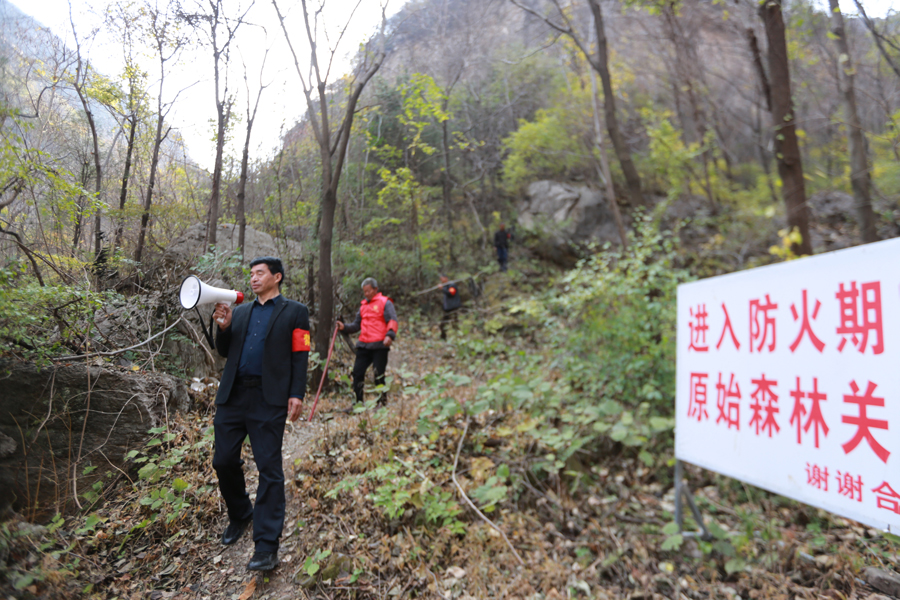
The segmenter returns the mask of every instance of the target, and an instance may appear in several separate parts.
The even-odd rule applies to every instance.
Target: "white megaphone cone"
[[[181,286],[179,295],[181,304],[185,309],[189,310],[201,305],[217,303],[221,303],[230,305],[243,303],[244,297],[243,292],[214,287],[203,282],[196,276],[191,275],[185,278]]]

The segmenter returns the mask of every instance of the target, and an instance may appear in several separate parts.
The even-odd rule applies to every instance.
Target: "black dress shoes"
[[[253,571],[271,571],[278,565],[277,552],[256,551],[247,566],[247,569]]]
[[[222,543],[225,545],[231,545],[238,541],[252,521],[252,517],[246,520],[230,521],[222,536]]]

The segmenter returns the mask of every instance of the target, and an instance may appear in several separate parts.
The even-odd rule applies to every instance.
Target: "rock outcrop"
[[[165,425],[167,414],[189,408],[190,399],[185,385],[172,377],[157,373],[138,372],[80,364],[39,367],[32,363],[0,360],[0,460],[0,512],[10,506],[17,510],[37,511],[32,516],[40,516],[43,508],[56,511],[73,508],[72,493],[86,493],[94,482],[123,468],[125,456],[130,450],[143,448],[149,438],[148,430]]]
[[[517,224],[523,229],[537,235],[537,241],[530,244],[535,251],[544,258],[568,266],[576,260],[578,247],[583,244],[608,242],[619,244],[619,238],[614,219],[607,200],[602,192],[588,186],[544,180],[535,182],[529,185],[526,198],[519,203]]]
[[[199,257],[207,253],[205,244],[206,223],[197,223],[187,229],[184,233],[169,244],[163,256],[165,264],[170,268],[190,268],[195,266]],[[245,246],[243,254],[247,260],[260,256],[279,256],[286,262],[290,259],[300,259],[302,246],[298,241],[276,238],[266,233],[246,226],[245,233]],[[220,224],[217,233],[217,247],[220,254],[235,253],[238,249],[238,228],[234,224]]]

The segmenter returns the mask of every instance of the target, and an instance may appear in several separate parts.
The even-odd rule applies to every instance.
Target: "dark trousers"
[[[371,349],[356,347],[356,357],[352,373],[353,383],[353,387],[356,397],[356,402],[363,403],[365,373],[370,365],[374,365],[374,373],[376,385],[383,385],[385,380],[385,373],[388,360],[389,348]],[[379,399],[379,403],[384,404],[387,399],[387,394],[383,392]]]
[[[508,253],[508,248],[496,246],[497,256],[501,271],[507,271]]]
[[[448,326],[453,324],[457,321],[458,317],[458,309],[454,309],[447,311],[446,309],[444,312],[442,318],[440,322],[440,336],[442,340],[446,340],[446,331]]]
[[[277,552],[284,523],[285,507],[284,478],[281,449],[288,407],[275,407],[264,400],[261,387],[243,387],[235,385],[227,403],[217,406],[214,420],[215,446],[213,465],[218,477],[220,491],[227,507],[229,518],[233,521],[253,518],[253,537],[257,551]],[[259,474],[259,480],[255,505],[251,503],[246,487],[241,458],[241,446],[248,435]]]

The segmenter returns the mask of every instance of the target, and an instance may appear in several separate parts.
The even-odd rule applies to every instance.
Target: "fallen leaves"
[[[243,593],[239,596],[238,600],[248,600],[252,597],[256,590],[257,584],[257,580],[254,578],[249,581],[244,589]]]

